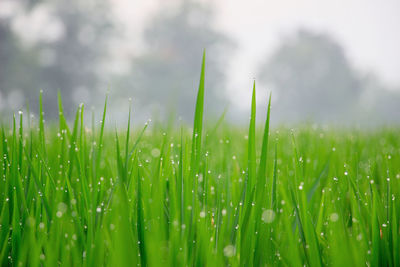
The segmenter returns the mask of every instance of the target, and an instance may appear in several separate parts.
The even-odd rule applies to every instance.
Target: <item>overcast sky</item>
[[[281,0],[277,1],[269,0],[202,0],[215,6],[216,27],[226,33],[236,41],[238,45],[237,51],[231,61],[231,65],[228,72],[229,89],[236,93],[236,100],[249,97],[247,89],[253,78],[256,78],[258,65],[271,53],[278,43],[281,37],[289,34],[301,27],[312,29],[319,32],[327,32],[343,45],[349,58],[356,68],[362,71],[375,71],[386,84],[395,87],[400,87],[400,0],[394,0]],[[121,0],[112,0],[114,8],[120,22],[124,27],[124,33],[129,42],[125,42],[124,49],[118,50],[122,57],[124,53],[139,53],[142,47],[141,40],[138,38],[146,21],[162,5],[172,6],[174,1],[149,0],[143,1]]]

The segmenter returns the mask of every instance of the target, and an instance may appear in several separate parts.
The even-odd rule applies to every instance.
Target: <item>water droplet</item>
[[[57,207],[58,209],[58,211],[62,212],[60,213],[65,213],[67,210],[67,205],[65,203],[61,202],[60,202]]]
[[[231,257],[235,255],[236,251],[235,247],[233,245],[229,245],[225,247],[223,251],[225,256],[227,257]]]
[[[270,209],[265,210],[262,214],[262,221],[264,221],[266,223],[272,223],[274,220],[276,216],[274,211]]]
[[[223,209],[221,212],[223,217],[224,216],[225,216],[227,212],[226,209]]]
[[[330,216],[330,220],[333,222],[334,222],[338,221],[339,217],[340,216],[336,213],[332,213]]]

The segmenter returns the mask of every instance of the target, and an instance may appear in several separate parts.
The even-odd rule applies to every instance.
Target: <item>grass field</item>
[[[130,124],[131,116],[129,111],[125,132],[104,124],[107,110],[92,122],[84,122],[84,106],[79,107],[74,121],[69,125],[64,117],[60,98],[59,124],[44,124],[42,103],[37,121],[20,113],[12,126],[5,125],[1,127],[0,149],[2,157],[0,188],[0,258],[2,266],[164,266],[364,266],[400,266],[399,226],[400,156],[400,129],[391,127],[375,130],[324,128],[304,125],[293,130],[285,128],[269,130],[269,107],[265,125],[256,126],[255,89],[254,87],[249,128],[245,129],[227,124],[221,119],[216,123],[203,123],[204,81],[204,59],[192,128],[177,124],[165,125],[155,122],[134,131]]]

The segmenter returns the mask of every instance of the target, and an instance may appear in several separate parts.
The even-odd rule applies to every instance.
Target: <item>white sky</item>
[[[237,96],[237,100],[247,98],[249,90],[245,89],[249,87],[253,78],[257,79],[256,75],[258,66],[272,51],[279,41],[280,37],[288,34],[301,27],[329,33],[343,45],[352,63],[361,71],[375,71],[387,85],[400,87],[400,0],[265,0],[201,0],[213,4],[216,8],[216,27],[226,33],[237,42],[238,46],[237,52],[231,60],[231,65],[228,71],[228,86]],[[133,53],[140,51],[141,44],[138,38],[145,23],[152,13],[163,5],[170,5],[176,1],[149,0],[143,1],[121,0],[113,0],[116,13],[125,27],[126,35],[132,41],[127,43],[127,49]]]

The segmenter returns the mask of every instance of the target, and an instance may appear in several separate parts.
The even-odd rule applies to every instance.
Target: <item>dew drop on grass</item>
[[[299,190],[303,190],[303,186],[304,184],[305,183],[301,182],[298,188]]]
[[[225,216],[227,212],[226,209],[223,209],[221,212],[223,217],[224,216]]]
[[[199,215],[201,218],[205,218],[206,214],[205,211],[201,211]]]
[[[232,245],[227,245],[224,249],[223,251],[225,256],[229,258],[229,257],[233,257],[235,255],[236,251],[235,247]]]
[[[67,205],[65,203],[61,202],[60,202],[57,207],[58,209],[58,211],[62,212],[60,213],[65,213],[67,210]]]
[[[332,213],[330,216],[330,220],[333,222],[334,222],[338,221],[339,217],[340,216],[336,213]]]
[[[157,148],[153,148],[151,151],[151,153],[152,157],[156,158],[160,156],[160,150]]]
[[[270,209],[265,210],[262,214],[262,221],[266,223],[272,223],[274,220],[276,216],[274,211]]]

